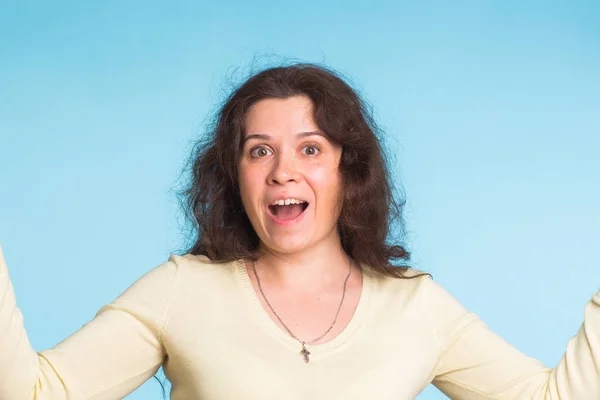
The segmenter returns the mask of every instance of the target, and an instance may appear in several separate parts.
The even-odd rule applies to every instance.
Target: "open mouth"
[[[282,204],[284,205],[276,204],[272,204],[268,206],[268,208],[273,217],[279,220],[290,220],[294,219],[298,217],[305,211],[309,204],[303,201],[298,203],[290,204]]]

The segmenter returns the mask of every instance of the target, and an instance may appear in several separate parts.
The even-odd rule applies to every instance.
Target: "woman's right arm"
[[[113,302],[102,308],[92,320],[71,336],[52,349],[38,353],[32,347],[25,332],[22,315],[16,304],[14,293],[2,252],[0,247],[0,400],[118,399],[127,395],[156,373],[165,358],[162,335],[167,313],[171,289],[177,270],[174,256],[167,262],[155,268],[137,281]]]

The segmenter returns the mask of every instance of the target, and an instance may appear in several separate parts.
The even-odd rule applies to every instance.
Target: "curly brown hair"
[[[205,255],[212,260],[224,262],[245,258],[256,259],[259,239],[244,211],[238,186],[237,168],[244,136],[246,114],[251,106],[261,100],[271,98],[283,99],[299,95],[307,96],[313,103],[315,122],[331,141],[342,146],[342,154],[339,166],[343,184],[343,201],[338,226],[343,249],[355,261],[385,275],[397,278],[405,278],[413,274],[405,274],[408,268],[404,263],[409,260],[409,252],[400,243],[391,243],[390,227],[393,222],[399,222],[393,232],[397,235],[403,233],[402,214],[403,200],[398,200],[394,193],[384,153],[377,135],[379,131],[368,106],[343,78],[340,74],[326,67],[313,64],[298,63],[290,65],[270,68],[253,75],[231,93],[217,112],[206,136],[194,146],[190,165],[191,180],[181,193],[184,211],[192,226],[194,242],[186,252],[196,255]]]

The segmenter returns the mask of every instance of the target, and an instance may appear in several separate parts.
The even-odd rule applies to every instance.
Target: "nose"
[[[284,184],[290,182],[299,182],[300,174],[296,164],[296,161],[293,155],[285,154],[279,154],[276,158],[268,177],[268,183],[273,185]]]

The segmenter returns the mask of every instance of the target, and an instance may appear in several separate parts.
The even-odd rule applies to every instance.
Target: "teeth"
[[[290,198],[292,199],[288,199],[282,200],[284,199],[274,201],[271,205],[278,205],[280,206],[294,204],[301,204],[306,202],[301,200]]]

